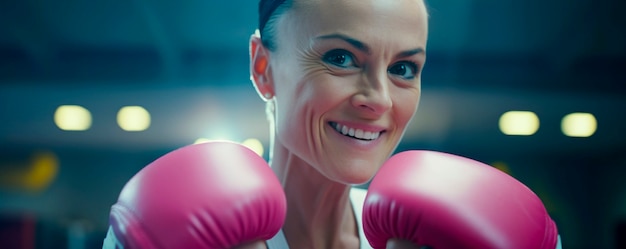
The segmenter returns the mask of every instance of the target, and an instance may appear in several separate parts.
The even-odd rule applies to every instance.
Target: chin
[[[340,182],[347,185],[361,185],[366,183],[372,178],[370,177],[352,177],[348,178],[345,178],[340,181],[338,182]]]
[[[351,166],[344,167],[344,170],[340,172],[337,172],[339,177],[338,182],[341,182],[345,184],[352,185],[359,185],[367,183],[376,173],[382,164],[383,163],[377,163],[376,165],[372,165],[372,162],[366,161],[361,162],[353,162],[349,164]]]

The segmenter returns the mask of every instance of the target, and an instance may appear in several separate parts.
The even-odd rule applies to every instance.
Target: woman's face
[[[427,40],[427,14],[422,0],[397,0],[391,1],[369,0],[295,0],[294,6],[276,24],[276,49],[270,56],[270,73],[275,95],[275,122],[276,141],[330,179],[347,184],[360,184],[369,180],[396,148],[408,124],[416,110],[420,97],[421,72],[425,62],[425,52]]]

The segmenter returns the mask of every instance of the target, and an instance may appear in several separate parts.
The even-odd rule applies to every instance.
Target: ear
[[[251,80],[261,98],[266,101],[270,99],[274,96],[274,86],[269,62],[269,58],[270,54],[268,49],[263,45],[260,37],[257,32],[251,36],[250,41],[249,47],[250,51],[250,70]]]

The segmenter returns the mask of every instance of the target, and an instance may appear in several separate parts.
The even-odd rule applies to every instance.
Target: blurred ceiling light
[[[92,121],[92,117],[90,112],[85,108],[81,106],[77,105],[60,105],[56,110],[54,114],[54,119],[55,123],[60,130],[73,131],[82,131],[87,130],[91,127]]]
[[[226,142],[237,143],[233,141],[228,139],[213,139],[203,138],[199,138],[195,140],[194,144],[197,144],[211,142]]]
[[[561,126],[562,131],[566,136],[573,137],[590,137],[596,132],[597,128],[597,121],[593,114],[587,113],[572,113],[567,115],[562,119]]]
[[[197,144],[209,142],[212,140],[205,138],[198,138],[194,143],[195,144]]]
[[[254,138],[250,138],[240,143],[250,149],[260,156],[263,156],[264,152],[264,148],[262,143],[259,140]],[[193,143],[196,144],[219,141],[231,142],[236,143],[234,141],[226,139],[213,139],[203,138],[199,138]]]
[[[264,152],[264,148],[262,143],[257,139],[253,138],[251,138],[242,142],[243,145],[249,148],[260,156],[263,156]]]
[[[125,131],[143,131],[149,128],[151,121],[150,113],[147,110],[140,106],[125,106],[118,111],[117,118],[118,125]]]
[[[240,140],[236,138],[237,137],[232,134],[236,134],[232,132],[228,126],[214,126],[208,128],[208,132],[202,134],[202,137],[198,138],[194,143],[195,144],[209,142],[220,141],[224,142],[224,141],[236,143],[239,143]]]
[[[507,135],[516,135],[527,136],[532,135],[538,131],[540,122],[539,123],[539,119],[535,113],[527,111],[510,111],[503,114],[500,118],[499,123],[499,127],[502,132]]]
[[[58,172],[59,164],[57,156],[51,152],[42,152],[35,154],[31,164],[30,169],[23,179],[23,183],[26,188],[32,190],[42,190],[49,186],[53,181],[56,177]]]
[[[39,152],[33,154],[29,161],[17,163],[18,164],[11,165],[4,164],[0,165],[0,187],[8,187],[14,189],[31,191],[36,192],[44,190],[51,184],[53,183],[58,173],[59,167],[59,161],[56,155],[51,152]]]

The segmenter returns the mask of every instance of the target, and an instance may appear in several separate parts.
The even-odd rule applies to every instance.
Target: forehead
[[[294,0],[293,8],[287,13],[287,17],[283,20],[288,27],[287,36],[293,39],[297,38],[308,39],[315,36],[339,33],[349,35],[369,43],[374,42],[382,42],[411,43],[411,46],[419,45],[425,47],[427,35],[427,13],[423,0]]]

